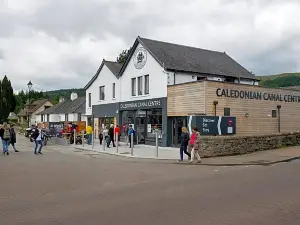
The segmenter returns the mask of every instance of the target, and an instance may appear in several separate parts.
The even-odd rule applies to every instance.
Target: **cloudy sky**
[[[15,89],[27,89],[26,85],[30,79],[37,90],[51,90],[63,88],[73,88],[83,87],[95,73],[102,59],[115,60],[119,52],[130,47],[138,35],[149,38],[220,51],[224,51],[248,69],[258,75],[300,71],[300,0],[133,0],[0,0],[0,78],[7,74],[11,80]]]

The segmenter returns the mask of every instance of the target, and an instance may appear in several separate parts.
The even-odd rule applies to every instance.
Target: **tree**
[[[117,62],[121,64],[124,64],[129,56],[131,49],[131,48],[128,50],[123,50],[119,55],[119,57],[117,57]]]
[[[2,80],[1,85],[1,96],[0,100],[1,102],[0,121],[1,123],[7,120],[8,117],[11,111],[12,111],[15,109],[16,105],[15,97],[13,93],[13,89],[11,85],[11,83],[8,79],[6,75]]]

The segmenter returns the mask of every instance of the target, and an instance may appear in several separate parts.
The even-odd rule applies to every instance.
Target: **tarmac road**
[[[300,162],[292,162],[265,167],[261,166],[215,167],[167,164],[162,162],[141,162],[135,159],[126,159],[95,154],[90,154],[65,148],[61,149],[50,147],[45,151],[43,156],[34,156],[29,142],[21,142],[21,153],[13,153],[8,156],[0,156],[0,224],[11,225],[29,224],[34,225],[90,225],[118,225],[160,225],[164,224],[181,225],[185,224],[194,225],[294,225],[300,225],[300,196],[299,192],[300,182]]]

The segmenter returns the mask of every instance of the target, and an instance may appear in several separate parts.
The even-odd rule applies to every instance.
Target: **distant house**
[[[82,121],[86,121],[85,111],[85,107],[86,99],[84,98],[78,98],[78,97],[77,93],[72,93],[70,99],[66,100],[62,96],[60,99],[58,104],[51,107],[39,113],[38,112],[37,122],[69,122]]]
[[[40,99],[42,100],[37,100],[29,104],[29,107],[28,105],[22,110],[18,113],[19,121],[20,124],[24,124],[28,123],[28,119],[30,124],[36,124],[37,122],[37,114],[53,106],[53,104],[50,100],[46,99]]]
[[[8,117],[8,120],[18,120],[19,118],[16,113],[12,112],[11,112]]]

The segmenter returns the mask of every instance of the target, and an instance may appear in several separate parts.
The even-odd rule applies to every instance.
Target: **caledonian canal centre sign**
[[[274,94],[276,93],[261,92],[249,91],[241,90],[227,89],[217,88],[216,93],[217,97],[236,98],[244,99],[263,100],[269,101],[284,102],[290,102],[299,103],[300,101],[300,96],[290,95]]]

